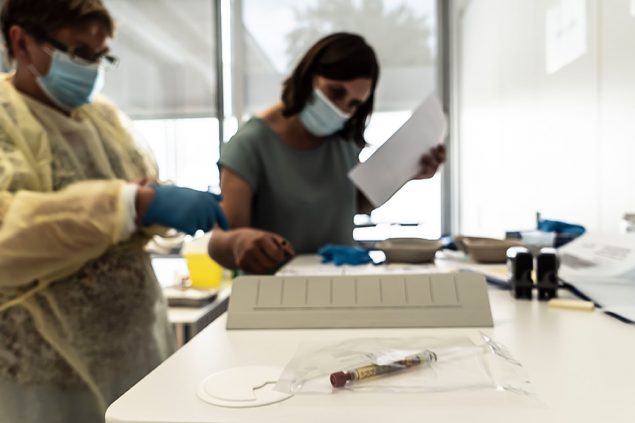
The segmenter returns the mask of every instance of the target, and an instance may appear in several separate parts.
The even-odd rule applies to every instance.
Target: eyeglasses
[[[61,42],[53,38],[43,34],[39,34],[35,37],[50,44],[56,49],[61,51],[69,55],[70,59],[80,64],[98,64],[103,65],[108,69],[115,68],[119,62],[119,57],[109,54],[96,54],[89,48],[85,46],[80,46],[76,47],[68,46]]]

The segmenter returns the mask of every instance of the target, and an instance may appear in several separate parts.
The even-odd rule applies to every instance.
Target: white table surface
[[[597,311],[585,312],[548,308],[546,304],[538,301],[514,300],[507,291],[489,289],[495,328],[482,329],[484,333],[508,347],[515,358],[523,364],[537,394],[535,399],[528,399],[515,394],[490,390],[416,394],[338,392],[330,395],[298,395],[279,403],[261,407],[239,409],[218,407],[201,401],[195,393],[199,384],[209,374],[232,367],[251,365],[285,366],[303,341],[331,343],[352,338],[375,336],[384,337],[475,334],[474,329],[384,329],[324,330],[271,330],[229,331],[225,330],[226,314],[220,317],[160,366],[109,407],[106,416],[106,422],[160,422],[164,423],[205,422],[262,422],[273,423],[296,422],[428,422],[432,420],[447,422],[635,422],[635,328]]]

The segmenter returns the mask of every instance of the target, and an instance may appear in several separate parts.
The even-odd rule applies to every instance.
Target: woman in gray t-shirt
[[[270,273],[284,260],[298,253],[315,253],[324,243],[352,244],[353,217],[355,213],[369,213],[372,209],[370,203],[350,182],[346,174],[358,161],[359,153],[365,144],[364,131],[373,108],[374,94],[380,70],[374,51],[361,36],[347,33],[335,33],[320,40],[308,50],[289,78],[284,82],[281,101],[247,122],[224,148],[221,157],[221,189],[224,196],[223,207],[232,229],[226,232],[215,231],[209,245],[210,255],[223,266],[253,273]],[[445,158],[445,148],[440,144],[422,157],[419,179],[432,177]]]

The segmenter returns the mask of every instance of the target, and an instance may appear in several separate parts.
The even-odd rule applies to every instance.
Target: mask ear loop
[[[36,78],[42,77],[41,73],[37,70],[33,64],[32,63],[28,65],[27,68]]]
[[[314,88],[314,93],[321,99],[334,111],[343,119],[350,119],[352,116],[352,114],[346,113],[339,109],[339,107],[335,104],[317,87]]]
[[[43,77],[43,76],[31,62],[27,67],[27,68],[36,78]],[[52,58],[54,54],[55,53],[48,50],[50,49],[48,49],[43,46],[42,45],[42,50]]]

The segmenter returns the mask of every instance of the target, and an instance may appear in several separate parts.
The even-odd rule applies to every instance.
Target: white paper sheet
[[[572,285],[586,296],[601,306],[604,311],[613,313],[635,322],[635,234],[586,234],[559,249],[561,264],[559,274],[562,279]]]
[[[561,261],[560,275],[564,278],[575,279],[584,278],[608,278],[613,279],[618,278],[632,280],[635,287],[635,234],[609,234],[587,233],[560,248],[559,253]]]
[[[421,156],[431,148],[442,142],[446,133],[447,123],[441,105],[435,96],[430,96],[421,105],[416,108],[408,121],[394,134],[365,162],[359,164],[349,172],[349,177],[375,207],[382,205],[419,171]]]

